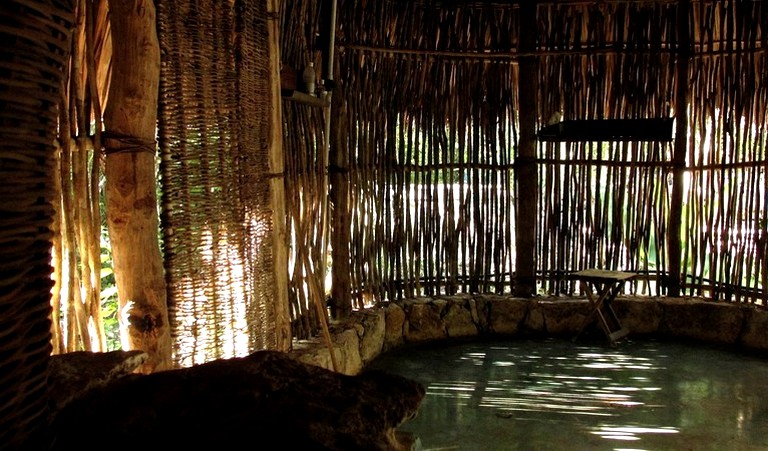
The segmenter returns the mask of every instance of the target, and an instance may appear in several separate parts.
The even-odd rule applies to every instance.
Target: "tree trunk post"
[[[331,122],[330,145],[330,191],[332,222],[331,248],[333,265],[331,293],[332,303],[331,307],[333,318],[338,319],[347,318],[352,313],[350,247],[351,238],[350,233],[349,194],[348,165],[349,155],[345,135],[347,112],[338,85],[332,94],[332,109],[335,113]]]
[[[292,344],[290,310],[288,296],[288,242],[286,224],[284,174],[285,169],[282,139],[281,86],[280,71],[279,22],[274,19],[268,22],[270,66],[271,106],[269,148],[269,166],[272,174],[281,174],[281,177],[270,177],[270,184],[271,201],[273,214],[273,253],[275,290],[273,294],[274,298],[276,346],[278,351],[290,351]],[[269,0],[267,4],[268,13],[273,14],[276,18],[280,9],[278,0]]]
[[[119,317],[122,345],[125,350],[142,350],[150,356],[139,372],[150,373],[171,368],[171,342],[163,261],[160,249],[156,170],[156,132],[160,63],[160,54],[156,28],[155,6],[152,0],[113,0],[109,2],[113,50],[112,77],[104,120],[105,176],[106,214],[113,255],[113,262],[119,302]]]

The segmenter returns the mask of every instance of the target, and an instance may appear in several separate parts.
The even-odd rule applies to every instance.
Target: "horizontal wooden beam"
[[[578,48],[541,49],[525,52],[513,48],[507,51],[497,50],[478,50],[474,49],[458,50],[441,50],[415,49],[391,47],[351,44],[338,44],[337,49],[364,52],[379,53],[389,56],[400,55],[426,57],[438,57],[446,59],[455,59],[505,61],[516,63],[520,58],[536,56],[541,57],[576,56],[619,55],[647,55],[676,54],[679,50],[675,47],[665,45],[657,48],[643,47],[634,48],[608,45],[598,47],[594,46],[587,46]],[[756,47],[744,45],[730,49],[722,47],[725,42],[717,42],[717,48],[713,47],[708,44],[693,44],[693,50],[689,57],[695,59],[726,55],[736,55],[764,53],[767,49],[763,47]]]
[[[599,141],[672,141],[672,126],[675,119],[669,118],[653,118],[651,119],[610,119],[588,120],[569,120],[546,126],[538,132],[539,141],[552,142]]]

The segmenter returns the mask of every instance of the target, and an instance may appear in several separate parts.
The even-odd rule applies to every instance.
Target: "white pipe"
[[[329,221],[328,217],[329,201],[329,160],[330,142],[331,100],[332,92],[325,89],[322,93],[323,99],[329,104],[323,108],[324,112],[325,129],[322,153],[322,162],[324,169],[322,188],[324,195],[322,204],[321,219],[321,247],[322,255],[326,255],[328,251],[329,233]],[[337,0],[332,0],[331,19],[329,42],[327,70],[326,80],[333,80],[334,62],[335,33],[336,21]],[[319,270],[320,278],[323,288],[325,288],[326,270],[326,263],[325,259],[319,265]]]
[[[335,45],[335,30],[336,26],[337,6],[337,0],[332,0],[331,15],[331,19],[329,40],[327,76],[326,78],[329,80],[333,80],[334,57]]]

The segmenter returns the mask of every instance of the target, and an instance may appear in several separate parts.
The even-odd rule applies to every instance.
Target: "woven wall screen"
[[[69,56],[69,31],[74,20],[72,3],[67,1],[30,1],[5,0],[0,5],[0,39],[3,55],[0,61],[0,125],[3,137],[0,146],[0,171],[3,181],[0,191],[0,242],[3,258],[0,280],[0,330],[3,335],[0,355],[0,449],[47,449],[52,439],[45,429],[49,419],[48,378],[48,364],[51,351],[51,305],[52,269],[50,265],[54,190],[53,173],[57,124],[57,106],[60,100],[61,81]]]
[[[177,364],[187,366],[215,359],[241,356],[260,349],[274,348],[274,316],[270,304],[274,281],[272,266],[272,219],[269,201],[268,134],[269,89],[266,2],[211,0],[197,1],[163,0],[158,3],[159,37],[162,55],[159,123],[163,198],[161,215],[175,358]]]

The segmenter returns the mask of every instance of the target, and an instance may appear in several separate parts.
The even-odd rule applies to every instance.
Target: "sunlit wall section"
[[[722,300],[748,302],[766,305],[766,286],[768,282],[768,237],[766,184],[768,101],[768,59],[765,54],[768,12],[763,2],[694,2],[693,20],[713,33],[694,36],[694,52],[691,64],[691,100],[687,171],[683,225],[683,269],[686,293]]]
[[[318,315],[318,305],[326,305],[326,281],[330,268],[328,254],[330,221],[328,187],[328,146],[326,130],[330,93],[323,92],[322,81],[327,78],[327,65],[323,64],[323,56],[327,51],[327,31],[320,25],[329,15],[330,3],[311,0],[295,0],[290,2],[282,2],[281,12],[280,59],[285,70],[295,70],[299,79],[312,61],[316,82],[316,96],[309,98],[311,102],[298,102],[287,94],[305,91],[302,79],[296,80],[296,90],[290,91],[294,83],[286,83],[284,98],[281,105],[285,172],[284,176],[288,242],[288,301],[294,339],[306,339],[320,332],[322,317]]]
[[[510,292],[514,267],[513,154],[517,138],[515,109],[516,69],[509,57],[487,57],[485,50],[514,48],[516,11],[503,4],[472,3],[441,10],[441,5],[427,2],[372,2],[368,9],[358,2],[341,2],[339,22],[340,65],[343,76],[342,97],[348,101],[348,120],[344,133],[350,156],[344,169],[349,176],[351,284],[358,307],[383,299],[474,292]],[[365,22],[365,17],[381,17],[386,26],[379,28]],[[407,53],[389,53],[387,48],[410,49]]]
[[[642,275],[626,287],[627,291],[657,295],[661,293],[660,281],[666,269],[665,229],[668,219],[672,141],[646,141],[638,139],[630,141],[543,142],[539,144],[539,204],[537,226],[537,269],[541,277],[540,293],[569,294],[579,289],[566,277],[570,272],[590,268],[632,271]],[[630,3],[560,4],[539,5],[540,28],[539,105],[540,127],[566,120],[671,118],[674,97],[674,58],[669,45],[675,41],[674,20],[676,6],[670,3]]]
[[[184,1],[164,0],[158,4],[159,36],[162,53],[159,136],[161,152],[163,245],[169,294],[169,306],[174,342],[174,359],[179,366],[188,366],[220,358],[243,356],[254,350],[275,347],[273,293],[275,288],[272,258],[272,219],[269,198],[268,136],[269,82],[265,2],[235,2],[212,0],[191,3]]]

